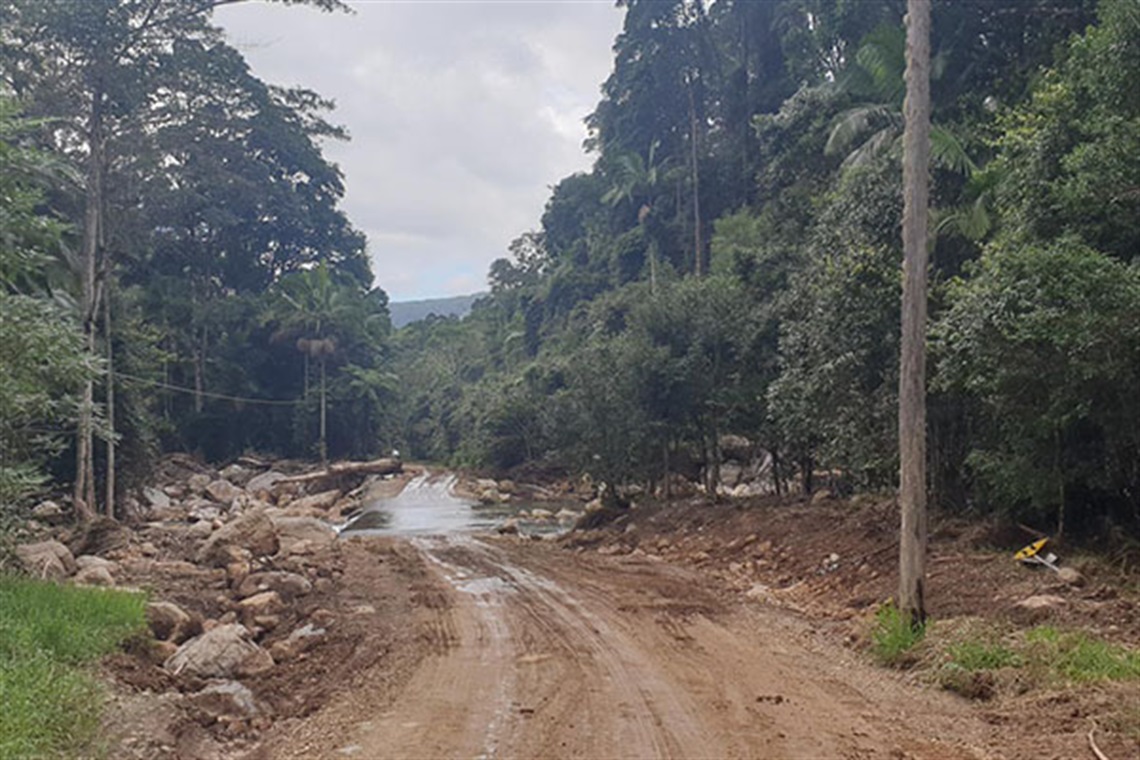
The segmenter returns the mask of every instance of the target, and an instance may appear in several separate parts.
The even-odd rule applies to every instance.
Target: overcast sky
[[[471,293],[485,289],[488,266],[520,232],[536,228],[552,184],[591,163],[580,147],[586,133],[582,120],[595,107],[612,64],[611,47],[623,17],[610,0],[406,0],[348,0],[356,14],[325,14],[309,8],[257,3],[223,7],[215,17],[259,77],[273,84],[308,87],[337,102],[332,120],[349,128],[351,142],[325,144],[326,156],[341,166],[348,187],[343,207],[354,224],[367,234],[377,282],[395,301]]]

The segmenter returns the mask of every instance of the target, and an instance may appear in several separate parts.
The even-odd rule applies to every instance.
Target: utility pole
[[[925,590],[927,535],[925,349],[927,302],[930,126],[930,0],[907,0],[906,85],[903,178],[904,207],[902,228],[904,249],[899,397],[899,438],[900,472],[899,501],[901,516],[899,610],[916,627],[923,625],[926,617]]]

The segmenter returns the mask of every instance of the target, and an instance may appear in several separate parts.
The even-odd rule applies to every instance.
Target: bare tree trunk
[[[89,150],[85,194],[85,211],[80,254],[81,268],[81,315],[87,353],[92,357],[97,356],[96,329],[99,301],[97,270],[102,219],[102,192],[104,161],[102,98],[100,89],[96,86],[92,99],[87,138]],[[84,383],[78,421],[76,476],[73,498],[78,518],[85,521],[93,517],[97,509],[96,501],[93,454],[94,442],[94,379],[88,379]]]
[[[319,453],[322,465],[327,465],[327,449],[326,426],[327,417],[326,406],[326,358],[322,355],[320,361],[320,420],[319,443]]]
[[[115,519],[116,462],[115,421],[115,398],[113,353],[111,323],[111,312],[110,295],[109,290],[104,295],[104,338],[106,342],[106,360],[107,364],[106,387],[106,406],[108,430],[109,434],[106,441],[107,451],[105,485],[105,512],[108,517]]]
[[[701,226],[698,157],[698,131],[692,80],[690,80],[688,89],[691,137],[690,139],[693,189],[694,241],[695,252],[694,265],[695,277],[700,278],[703,273],[703,248]]]
[[[927,299],[930,112],[929,70],[931,0],[908,0],[907,27],[907,53],[903,180],[904,206],[903,225],[904,268],[899,393],[899,437],[900,471],[899,500],[901,515],[899,609],[916,628],[925,622],[925,575],[927,536],[925,346]]]

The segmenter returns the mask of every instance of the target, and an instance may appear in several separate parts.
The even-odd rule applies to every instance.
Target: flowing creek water
[[[344,526],[341,532],[347,535],[434,535],[487,531],[492,530],[508,518],[515,517],[533,506],[524,502],[514,502],[498,505],[485,505],[456,495],[453,490],[457,480],[455,474],[437,475],[426,473],[409,482],[400,494],[394,497],[372,501],[355,517]],[[558,532],[566,527],[552,521],[533,521],[525,519],[517,520],[520,532],[528,534],[545,534]]]

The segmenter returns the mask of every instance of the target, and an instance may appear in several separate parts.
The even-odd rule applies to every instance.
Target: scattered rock
[[[32,511],[32,517],[41,522],[51,525],[58,525],[65,521],[66,516],[61,506],[53,501],[47,500],[36,506]]]
[[[222,469],[219,473],[220,477],[240,487],[245,486],[254,475],[254,473],[237,463],[233,463]]]
[[[236,557],[228,550],[235,549],[243,549],[253,556],[269,556],[277,553],[280,543],[275,525],[263,510],[251,510],[215,531],[200,548],[196,555],[198,563],[218,567],[224,567],[240,557]]]
[[[1083,575],[1075,568],[1069,566],[1059,567],[1057,575],[1060,581],[1070,586],[1079,587],[1084,585],[1085,581]]]
[[[564,523],[572,523],[581,517],[581,513],[576,511],[564,508],[556,512],[555,516],[558,521]]]
[[[270,522],[276,531],[279,543],[279,550],[281,554],[300,553],[310,553],[327,548],[335,542],[337,534],[331,526],[317,518],[307,517],[276,517]],[[308,542],[308,546],[301,547],[302,542]]]
[[[219,504],[203,499],[194,499],[187,505],[189,508],[187,516],[190,520],[198,522],[212,522],[221,518],[224,513],[223,509]]]
[[[112,575],[116,574],[120,571],[120,567],[119,563],[102,557],[90,555],[81,555],[75,559],[77,571],[81,572],[87,569],[97,567],[105,568]]]
[[[196,473],[187,479],[187,485],[191,492],[200,494],[204,492],[209,484],[213,481],[209,475],[202,473]]]
[[[279,594],[274,591],[265,591],[239,601],[239,616],[243,623],[248,625],[257,619],[274,615],[284,609],[284,604]]]
[[[87,567],[79,570],[73,578],[73,582],[79,585],[110,587],[116,586],[114,578],[110,572],[106,567],[97,565]]]
[[[532,519],[539,520],[548,520],[553,518],[554,514],[548,510],[540,508],[536,508],[532,510],[531,515]]]
[[[17,546],[15,551],[18,558],[27,573],[36,577],[58,579],[68,577],[77,571],[76,561],[70,550],[60,542],[53,540],[39,542]]]
[[[233,716],[244,718],[254,717],[260,712],[253,694],[249,688],[237,681],[226,680],[221,682],[212,684],[193,694],[187,696],[186,701],[187,705],[214,721],[222,717]]]
[[[171,505],[171,500],[169,496],[161,490],[151,487],[144,487],[142,491],[143,498],[152,509],[161,510],[169,509]]]
[[[275,642],[270,648],[270,653],[276,662],[287,662],[295,659],[301,654],[310,649],[324,639],[326,635],[325,629],[317,627],[310,622],[295,630],[285,639]]]
[[[155,638],[161,641],[168,641],[179,645],[198,632],[194,629],[201,627],[192,616],[175,603],[164,601],[150,602],[146,608],[146,618],[151,631]]]
[[[215,502],[229,506],[237,496],[243,493],[242,490],[227,480],[223,479],[218,479],[208,484],[205,489],[206,494]]]
[[[268,652],[249,640],[250,632],[241,624],[219,625],[182,645],[175,654],[164,663],[164,669],[174,675],[186,674],[204,677],[228,678],[255,675],[271,669],[274,663]]]
[[[499,534],[504,535],[519,535],[519,529],[518,520],[514,518],[508,518],[501,523],[496,529]]]
[[[245,487],[248,492],[255,495],[262,491],[267,492],[271,491],[277,482],[286,477],[283,473],[278,472],[274,470],[269,470],[252,478],[246,483]]]
[[[1062,597],[1054,595],[1035,595],[1016,603],[1016,607],[1027,610],[1050,610],[1067,604],[1067,600]]]
[[[296,573],[277,571],[269,571],[250,574],[238,585],[236,593],[240,598],[247,598],[266,591],[274,591],[286,602],[311,593],[313,584],[305,577]]]
[[[317,510],[323,512],[328,512],[336,503],[342,495],[341,491],[333,489],[314,494],[297,499],[290,503],[290,508],[297,510]]]

